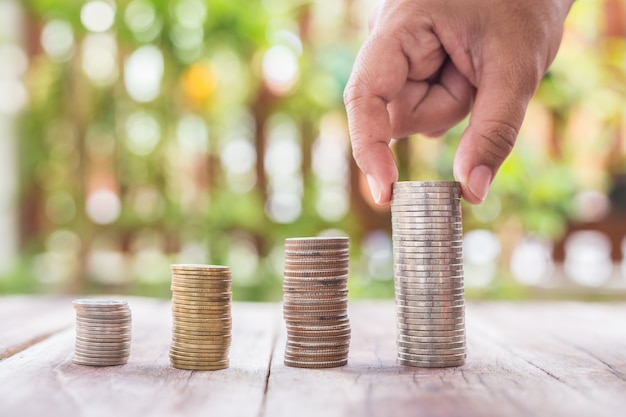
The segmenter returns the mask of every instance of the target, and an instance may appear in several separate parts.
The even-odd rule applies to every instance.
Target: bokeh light
[[[124,68],[124,79],[126,88],[130,97],[138,102],[149,102],[155,99],[160,93],[161,85],[164,69],[164,64],[162,52],[156,46],[143,46],[134,51],[127,59]]]
[[[525,285],[538,286],[545,286],[549,284],[551,276],[554,272],[554,263],[552,255],[553,248],[549,241],[535,237],[524,237],[515,247],[512,254],[510,264],[510,269],[513,276],[518,282]]]
[[[613,264],[610,256],[611,248],[611,243],[607,236],[600,232],[588,230],[590,231],[577,231],[572,233],[567,239],[565,245],[566,256],[564,263],[564,269],[568,277],[574,282],[581,285],[595,287],[602,285],[608,280],[613,271]]]
[[[113,25],[115,18],[115,3],[111,1],[99,0],[90,0],[84,4],[81,10],[81,21],[87,29],[93,32],[104,32],[110,29]]]
[[[67,21],[55,19],[46,23],[41,32],[41,43],[44,50],[53,60],[60,62],[66,62],[72,57],[75,47],[75,41],[72,27]]]
[[[501,246],[498,237],[492,231],[479,229],[465,233],[463,241],[464,267],[464,279],[467,286],[472,287],[485,287],[493,281],[497,272],[497,264],[501,251]]]
[[[113,191],[106,189],[98,189],[93,191],[88,195],[86,205],[86,211],[88,216],[94,223],[101,224],[111,224],[118,218],[121,212],[121,203],[118,195]]]

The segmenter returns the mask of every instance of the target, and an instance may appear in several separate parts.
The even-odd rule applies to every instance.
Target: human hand
[[[563,24],[573,0],[386,0],[370,18],[370,34],[357,56],[351,76],[344,93],[354,158],[367,179],[374,199],[379,205],[390,202],[392,182],[397,181],[398,173],[389,145],[391,138],[399,138],[416,133],[437,137],[460,121],[472,110],[468,126],[463,133],[454,159],[454,177],[461,183],[464,199],[474,205],[482,202],[499,167],[512,150],[529,101],[556,54],[561,41]]]

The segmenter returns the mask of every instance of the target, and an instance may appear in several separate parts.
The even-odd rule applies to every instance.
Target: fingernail
[[[491,183],[492,177],[492,173],[491,169],[484,165],[480,165],[472,169],[469,176],[467,185],[470,191],[482,202],[486,197]]]
[[[381,195],[381,191],[379,186],[375,179],[372,176],[368,175],[366,177],[370,190],[372,196],[376,204],[380,204]]]

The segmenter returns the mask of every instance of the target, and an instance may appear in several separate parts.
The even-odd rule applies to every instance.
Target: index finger
[[[392,130],[387,105],[400,91],[406,81],[408,72],[408,64],[399,44],[384,36],[372,36],[366,42],[358,54],[349,80],[344,93],[344,100],[347,112],[354,159],[367,178],[374,200],[379,204],[389,203],[391,195],[391,184],[397,180],[397,169],[389,145]]]

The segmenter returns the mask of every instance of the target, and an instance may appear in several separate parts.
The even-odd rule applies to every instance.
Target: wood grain
[[[464,367],[441,369],[410,368],[396,364],[394,302],[352,302],[349,309],[352,326],[352,339],[348,365],[340,368],[317,370],[290,368],[283,365],[285,333],[279,305],[235,303],[233,307],[233,337],[230,369],[212,372],[194,372],[175,369],[169,366],[168,350],[170,341],[171,318],[169,302],[142,298],[129,298],[129,304],[133,313],[133,346],[128,365],[99,368],[71,364],[74,337],[72,299],[0,298],[0,338],[6,346],[19,346],[15,353],[0,362],[0,416],[94,416],[98,417],[203,416],[307,417],[374,416],[396,417],[415,416],[509,417],[526,416],[611,417],[624,415],[626,405],[626,304],[554,303],[473,303],[467,307],[468,360]]]
[[[285,367],[282,363],[282,334],[274,355],[268,388],[266,416],[379,416],[537,416],[541,415],[570,416],[620,416],[626,409],[626,384],[622,376],[626,370],[624,342],[623,305],[604,308],[596,305],[578,304],[563,306],[566,314],[562,316],[559,304],[541,305],[492,304],[470,305],[467,312],[468,358],[466,365],[458,368],[426,369],[404,367],[396,364],[395,331],[393,304],[353,304],[350,313],[353,331],[353,338],[348,366],[329,370],[312,371]],[[612,322],[596,326],[595,322],[608,320]],[[619,331],[611,331],[615,326],[621,326]],[[619,312],[620,320],[611,312]]]
[[[23,350],[72,325],[74,318],[74,311],[72,307],[70,298],[62,297],[44,297],[11,296],[7,297],[0,297],[0,360],[7,358]]]
[[[198,372],[178,370],[169,366],[168,350],[170,341],[171,317],[168,303],[163,301],[131,299],[129,304],[133,313],[133,339],[131,355],[126,366],[100,367],[77,366],[71,362],[73,348],[74,330],[70,329],[54,335],[0,363],[0,416],[117,416],[204,416],[208,414],[219,416],[257,416],[262,405],[270,356],[274,344],[275,326],[278,322],[277,305],[236,304],[233,308],[233,343],[230,354],[231,364],[229,369],[210,372]]]

